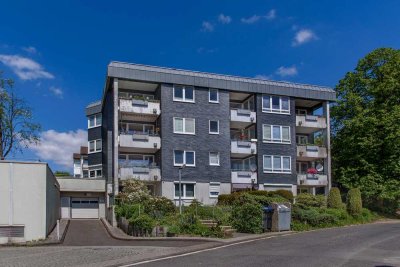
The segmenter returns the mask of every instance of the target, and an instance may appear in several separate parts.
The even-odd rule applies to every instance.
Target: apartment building
[[[81,146],[80,148],[80,152],[78,153],[74,153],[73,156],[73,176],[76,178],[85,178],[89,177],[88,166],[88,147]]]
[[[254,79],[143,65],[113,62],[108,67],[102,100],[88,106],[86,112],[88,119],[88,170],[96,170],[95,175],[104,177],[107,185],[107,208],[111,207],[115,197],[121,189],[121,181],[132,178],[144,180],[153,194],[165,196],[177,202],[179,191],[179,169],[182,175],[182,197],[186,204],[195,199],[207,204],[215,203],[219,194],[251,188],[258,190],[270,190],[285,189],[294,192],[310,192],[314,194],[326,194],[331,184],[329,113],[330,102],[335,101],[335,92],[330,88],[310,85]]]

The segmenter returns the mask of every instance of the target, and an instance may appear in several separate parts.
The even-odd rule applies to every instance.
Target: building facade
[[[114,62],[109,64],[102,100],[88,106],[86,112],[88,119],[88,170],[95,170],[96,177],[104,177],[106,185],[106,205],[112,217],[112,202],[121,190],[121,181],[132,178],[144,180],[153,194],[165,196],[176,202],[179,196],[179,169],[182,175],[182,197],[185,203],[190,203],[194,198],[206,204],[215,204],[218,195],[251,188],[261,190],[286,189],[294,193],[305,192],[316,194],[327,194],[331,183],[329,113],[330,102],[335,101],[336,94],[331,88],[317,86],[246,78],[124,63]]]
[[[78,153],[74,153],[73,156],[73,165],[74,163],[73,170],[74,171],[73,176],[76,178],[87,178],[89,177],[88,166],[88,147],[81,146],[80,148],[80,152]]]

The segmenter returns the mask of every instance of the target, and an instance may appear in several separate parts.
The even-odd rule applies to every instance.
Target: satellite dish
[[[322,164],[320,163],[318,163],[316,167],[316,169],[318,172],[322,172],[324,168]]]

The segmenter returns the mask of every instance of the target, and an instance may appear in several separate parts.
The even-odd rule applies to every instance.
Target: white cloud
[[[49,89],[55,96],[59,98],[63,98],[63,90],[60,88],[52,86],[52,87],[49,88]]]
[[[261,17],[262,16],[254,15],[248,18],[241,18],[241,22],[247,24],[251,24],[255,23],[261,19]]]
[[[230,16],[222,14],[221,13],[218,17],[218,21],[223,24],[227,24],[231,23],[232,19]]]
[[[312,30],[308,29],[302,29],[298,31],[297,31],[295,35],[294,39],[292,43],[292,46],[298,46],[316,39],[318,38],[314,32]]]
[[[276,11],[275,9],[271,9],[267,14],[265,17],[267,20],[272,20],[276,18]]]
[[[32,54],[36,54],[37,53],[37,49],[36,48],[32,46],[27,46],[29,47],[22,47],[22,51],[23,50],[27,52]]]
[[[214,31],[214,26],[211,22],[205,21],[203,21],[202,26],[202,31],[206,32],[210,32]]]
[[[44,70],[44,69],[40,64],[33,60],[29,58],[24,57],[17,55],[8,55],[0,54],[0,62],[12,69],[12,70],[20,79],[24,80],[45,79],[53,79],[54,75]]]
[[[271,77],[273,76],[269,75],[259,74],[261,75],[257,75],[253,78],[257,79],[266,80],[270,80],[273,78]]]
[[[294,66],[289,67],[285,67],[283,66],[279,67],[275,73],[280,76],[283,77],[294,76],[298,74],[298,70],[297,70],[296,66],[292,65]]]
[[[40,143],[31,147],[31,149],[41,160],[48,161],[50,160],[63,167],[70,169],[72,168],[73,161],[72,158],[73,153],[79,152],[80,146],[87,146],[87,132],[83,130],[79,129],[76,131],[62,132],[58,132],[54,130],[45,131],[41,133],[41,139]]]

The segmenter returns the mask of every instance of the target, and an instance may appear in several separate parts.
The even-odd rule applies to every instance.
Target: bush
[[[231,194],[220,194],[218,197],[218,205],[233,205],[233,204],[237,199],[240,195],[240,193],[233,193]]]
[[[158,218],[163,217],[176,212],[176,207],[171,200],[165,197],[152,197],[143,203],[145,212],[155,218]]]
[[[117,205],[115,209],[115,213],[117,218],[124,217],[128,219],[130,218],[139,216],[140,212],[144,213],[143,212],[143,205],[137,204],[119,204],[121,205]]]
[[[233,209],[232,214],[232,219],[233,225],[239,232],[248,233],[260,233],[262,230],[262,209],[261,205],[254,201],[250,201],[245,203],[241,203],[240,201],[237,201]]]
[[[353,216],[356,216],[361,214],[362,212],[362,204],[361,193],[359,189],[357,188],[353,188],[355,189],[351,189],[348,191],[346,204],[348,213]]]
[[[280,189],[280,190],[273,191],[270,193],[273,193],[282,197],[286,199],[292,203],[293,203],[294,197],[292,192],[287,190]]]
[[[292,217],[293,215],[293,220],[303,223],[308,224],[314,227],[321,227],[334,224],[338,222],[338,220],[334,215],[327,213],[325,209],[315,208],[302,209],[302,208],[297,207],[293,209]]]
[[[253,191],[244,191],[244,193],[252,195],[263,196],[270,196],[272,195],[271,192],[263,190],[255,190]]]
[[[131,224],[133,228],[134,235],[139,236],[147,235],[151,233],[153,228],[156,224],[155,220],[148,215],[146,214],[141,214],[140,216],[129,219],[130,226]]]
[[[118,196],[119,200],[123,203],[142,203],[142,202],[147,200],[151,197],[149,193],[149,191],[145,183],[142,181],[134,179],[130,179],[126,180],[122,180],[122,185],[123,186],[122,191]]]
[[[329,208],[338,209],[342,209],[343,207],[343,205],[339,189],[335,187],[332,187],[328,195],[327,202],[328,209]]]
[[[300,193],[296,198],[296,205],[301,208],[306,209],[312,207],[321,208],[326,207],[326,203],[325,196],[323,195],[313,195],[309,193]]]

